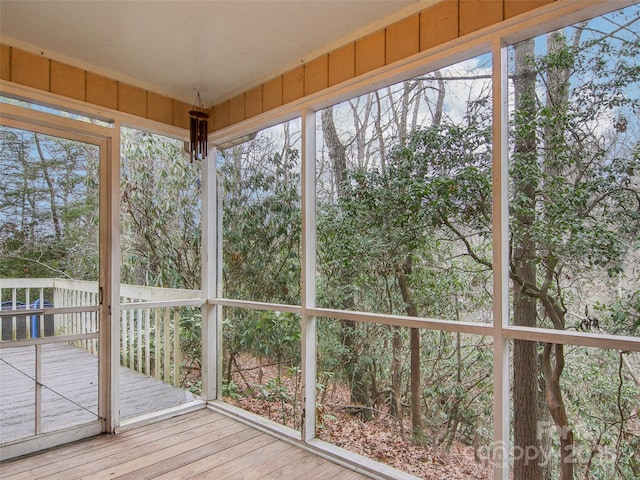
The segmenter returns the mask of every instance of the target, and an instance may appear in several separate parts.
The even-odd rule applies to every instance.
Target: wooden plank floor
[[[97,419],[98,365],[96,356],[67,344],[49,344],[42,347],[42,383],[51,389],[42,388],[42,432],[53,431],[57,429],[89,422]],[[32,379],[35,375],[35,346],[0,349],[0,444],[34,435],[35,385]],[[188,403],[198,398],[190,393],[121,366],[120,375],[121,419],[132,417]]]
[[[103,435],[0,464],[0,478],[10,480],[41,478],[85,479],[147,479],[152,478],[176,480],[189,478],[222,480],[227,479],[239,480],[268,479],[358,480],[368,478],[252,428],[235,420],[207,409],[141,426],[132,426],[115,435]]]

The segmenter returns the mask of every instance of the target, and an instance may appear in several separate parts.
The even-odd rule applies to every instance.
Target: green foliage
[[[180,314],[180,347],[181,351],[185,357],[185,362],[183,367],[200,370],[202,353],[202,336],[201,313],[202,312],[187,308],[183,308]]]
[[[63,277],[87,280],[97,279],[98,261],[97,241],[98,233],[98,150],[95,146],[3,126],[0,130],[0,152],[1,156],[0,183],[0,209],[2,216],[0,227],[0,277]]]
[[[182,142],[141,131],[123,127],[121,138],[121,203],[122,215],[121,238],[122,260],[121,275],[123,283],[161,287],[198,289],[200,284],[201,216],[199,169],[185,160],[182,153]]]
[[[633,451],[640,443],[640,437],[637,433],[637,426],[639,421],[637,400],[640,396],[640,385],[635,384],[630,377],[629,368],[637,369],[637,356],[610,350],[596,350],[583,347],[574,347],[566,352],[567,366],[563,380],[563,389],[566,393],[569,412],[572,418],[576,419],[574,430],[576,438],[575,457],[579,471],[588,472],[594,478],[635,478],[640,471]],[[584,391],[584,385],[589,385],[588,393]]]
[[[640,331],[640,290],[637,289],[627,290],[623,295],[606,304],[596,303],[593,309],[603,317],[603,323],[610,326],[611,332],[616,334],[637,335]]]
[[[266,135],[260,135],[251,142],[223,152],[223,160],[219,167],[225,194],[223,205],[223,234],[224,285],[225,295],[232,298],[298,305],[300,296],[300,242],[301,228],[299,154],[296,148],[285,145],[279,153]]]
[[[222,388],[222,392],[223,396],[236,400],[240,399],[241,395],[239,391],[238,386],[235,382],[231,381],[227,381],[229,382],[224,382]]]
[[[225,319],[224,332],[226,346],[235,354],[241,352],[250,353],[256,357],[290,365],[298,365],[300,360],[300,321],[298,316],[292,314],[266,311],[255,311],[235,309],[229,310]]]

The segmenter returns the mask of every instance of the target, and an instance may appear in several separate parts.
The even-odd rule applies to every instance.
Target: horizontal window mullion
[[[620,336],[602,333],[602,334],[583,332],[526,327],[511,327],[502,328],[502,336],[506,338],[538,342],[573,345],[602,348],[608,349],[609,348],[624,351],[635,351],[640,352],[640,337],[624,336]]]
[[[494,331],[493,324],[487,324],[467,322],[459,322],[450,320],[403,316],[360,312],[320,308],[307,309],[307,314],[323,317],[346,320],[351,320],[360,322],[375,323],[396,326],[453,332],[483,335],[492,335]]]
[[[280,304],[242,300],[239,300],[220,298],[209,299],[206,304],[238,308],[243,308],[257,310],[261,310],[274,311],[298,314],[302,314],[302,307],[294,305]]]

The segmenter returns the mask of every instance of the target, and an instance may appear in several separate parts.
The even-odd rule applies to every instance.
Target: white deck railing
[[[181,307],[197,307],[202,304],[200,290],[157,288],[122,284],[120,288],[120,355],[121,365],[178,386],[180,382],[180,370],[182,359],[180,344],[180,321]],[[2,341],[18,341],[53,335],[71,336],[98,333],[98,282],[61,279],[13,279],[1,278],[0,283]],[[98,348],[97,338],[85,338],[74,342],[76,346],[95,354]]]

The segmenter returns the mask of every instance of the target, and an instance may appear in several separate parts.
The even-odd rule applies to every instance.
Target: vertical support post
[[[316,317],[307,312],[316,306],[316,196],[315,173],[316,131],[315,112],[307,109],[302,114],[302,251],[302,276],[301,280],[302,286],[301,346],[302,392],[303,407],[302,440],[306,442],[312,440],[315,436],[316,420],[316,356]]]
[[[509,342],[503,335],[503,329],[508,326],[509,316],[508,290],[509,286],[508,266],[509,262],[508,207],[508,74],[507,50],[498,39],[492,43],[493,125],[492,165],[493,185],[492,197],[493,221],[493,307],[494,389],[494,480],[509,480],[509,457],[510,445],[509,416],[510,412],[509,381]]]
[[[36,343],[35,348],[35,435],[39,435],[42,431],[42,345]]]
[[[216,261],[215,267],[216,277],[215,292],[216,298],[221,298],[224,296],[223,287],[223,193],[222,178],[216,175],[215,179],[216,185]],[[215,305],[216,322],[215,327],[215,341],[216,389],[216,399],[222,399],[222,393],[223,344],[223,329],[224,313],[222,305]]]
[[[202,354],[201,365],[202,387],[202,397],[207,401],[219,398],[221,394],[221,379],[219,373],[221,371],[222,341],[220,309],[212,302],[221,292],[218,286],[219,255],[221,256],[221,242],[218,241],[219,235],[218,224],[222,221],[218,206],[218,188],[216,168],[216,149],[212,146],[209,150],[209,158],[201,163],[202,193],[202,255],[201,276],[202,294],[204,301],[201,311],[201,328]]]
[[[120,134],[120,126],[117,121],[109,140],[102,142],[100,146],[99,183],[100,208],[99,213],[99,346],[98,378],[99,382],[98,397],[98,415],[102,422],[102,430],[107,433],[114,433],[119,423],[119,350],[120,338],[119,331],[120,305],[120,195],[119,191],[120,181],[120,158],[119,154]]]

